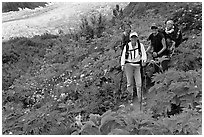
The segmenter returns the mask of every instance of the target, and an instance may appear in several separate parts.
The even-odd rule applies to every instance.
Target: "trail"
[[[115,8],[115,4],[119,4],[121,8],[125,9],[123,8],[129,3],[125,2],[91,2],[83,2],[79,3],[75,2],[76,3],[66,2],[56,2],[50,5],[49,5],[44,8],[38,8],[34,10],[30,10],[28,9],[16,12],[3,13],[2,16],[2,35],[3,41],[7,40],[12,37],[31,37],[35,35],[40,35],[46,32],[54,34],[58,34],[58,30],[61,29],[66,33],[70,31],[70,29],[77,29],[79,26],[81,17],[94,12],[100,12],[108,17],[113,14],[112,13],[112,9]]]

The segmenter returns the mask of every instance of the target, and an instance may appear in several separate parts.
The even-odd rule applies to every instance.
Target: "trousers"
[[[140,97],[141,93],[141,83],[142,85],[141,80],[140,66],[133,66],[127,63],[126,65],[125,63],[125,72],[127,80],[127,88],[128,92],[133,93],[134,84],[134,80],[135,81],[137,92],[137,96]]]

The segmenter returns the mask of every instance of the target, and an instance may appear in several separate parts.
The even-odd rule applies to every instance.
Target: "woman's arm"
[[[121,66],[124,66],[125,62],[125,57],[126,49],[126,45],[125,45],[122,52],[121,61]]]
[[[147,49],[146,52],[149,52],[152,48],[151,44],[150,44]]]
[[[141,46],[142,58],[141,57],[142,61],[146,62],[147,60],[147,55],[143,44],[141,42]]]

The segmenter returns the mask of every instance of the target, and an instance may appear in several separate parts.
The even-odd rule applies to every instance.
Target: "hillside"
[[[8,41],[2,43],[2,134],[25,135],[134,135],[193,135],[202,134],[202,25],[202,4],[200,3],[146,3],[129,3],[123,12],[123,16],[114,23],[112,19],[108,19],[102,14],[98,13],[90,15],[81,19],[81,23],[78,31],[57,35],[46,33],[29,38],[23,37],[13,38]],[[171,59],[169,69],[162,73],[151,75],[152,69],[146,68],[147,77],[155,84],[147,81],[146,96],[146,105],[140,110],[137,104],[130,106],[120,107],[121,103],[126,102],[126,79],[124,75],[122,78],[121,93],[119,88],[121,77],[120,59],[121,53],[119,46],[122,32],[121,25],[125,21],[129,20],[132,24],[132,29],[138,32],[140,40],[144,44],[146,49],[149,43],[145,39],[151,34],[150,25],[154,22],[162,26],[167,19],[167,15],[181,28],[184,36],[189,38],[177,48]],[[150,54],[147,58],[151,59]]]

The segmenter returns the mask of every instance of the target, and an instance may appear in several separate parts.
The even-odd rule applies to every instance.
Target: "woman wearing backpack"
[[[169,51],[173,52],[172,51],[175,49],[176,39],[176,35],[178,34],[175,34],[177,29],[177,27],[176,29],[172,20],[168,20],[165,25],[167,26],[165,26],[165,30],[166,42],[168,48],[169,46]]]
[[[127,89],[129,93],[128,98],[128,99],[132,104],[133,102],[133,93],[134,81],[135,79],[136,87],[137,91],[138,101],[141,102],[141,89],[142,85],[141,78],[141,73],[140,71],[141,65],[145,65],[147,58],[147,57],[144,46],[143,44],[139,42],[138,34],[135,32],[134,32],[130,34],[130,42],[124,46],[122,54],[121,61],[122,70],[125,71],[127,80]]]
[[[182,33],[180,29],[174,24],[173,20],[167,20],[165,24],[166,25],[165,28],[165,33],[167,41],[167,45],[171,47],[170,51],[171,50],[172,50],[176,48],[180,45],[183,40],[182,37]]]

